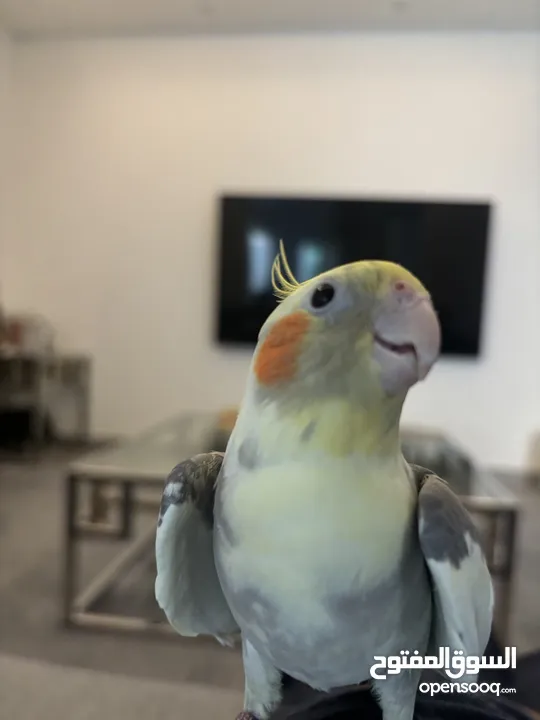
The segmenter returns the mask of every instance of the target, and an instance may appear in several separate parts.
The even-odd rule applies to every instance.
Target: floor
[[[60,622],[60,588],[62,553],[62,490],[66,464],[69,458],[65,451],[52,451],[33,462],[12,461],[0,463],[0,654],[24,657],[75,667],[93,669],[137,677],[176,681],[201,682],[225,688],[240,689],[243,683],[241,661],[237,652],[222,648],[212,641],[174,637],[167,639],[83,632],[63,629]],[[510,479],[523,500],[523,518],[520,530],[519,563],[512,621],[512,640],[521,653],[540,648],[540,503],[540,490],[533,490],[517,479]],[[126,603],[137,592],[144,602],[152,602],[153,588],[147,573],[146,587],[141,588],[133,578],[124,589]],[[84,555],[91,573],[112,553],[110,544],[105,543]]]
[[[128,677],[115,674],[62,666],[47,662],[0,654],[0,685],[2,689],[0,716],[3,720],[142,720],[176,720],[183,717],[192,720],[232,720],[242,706],[242,692],[234,690],[193,683],[164,682],[160,680]]]

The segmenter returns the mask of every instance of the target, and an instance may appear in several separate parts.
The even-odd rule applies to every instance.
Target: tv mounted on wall
[[[300,282],[336,266],[364,259],[382,259],[400,263],[416,275],[430,291],[441,321],[443,355],[475,357],[480,353],[487,256],[491,206],[488,202],[462,202],[272,197],[225,196],[220,199],[220,231],[216,331],[217,340],[220,344],[254,346],[260,328],[277,303],[271,284],[271,267],[282,239],[291,269]]]

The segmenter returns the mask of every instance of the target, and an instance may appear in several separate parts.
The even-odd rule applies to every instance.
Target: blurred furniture
[[[0,352],[0,410],[28,410],[31,415],[31,436],[34,443],[39,446],[44,442],[47,422],[53,424],[67,396],[74,399],[76,408],[75,434],[81,439],[87,439],[89,435],[90,383],[91,366],[90,359],[83,355],[70,355],[51,352],[36,352],[8,349],[4,347]]]
[[[70,465],[66,480],[65,541],[63,615],[65,624],[91,628],[137,630],[155,629],[170,632],[169,624],[138,616],[125,617],[116,614],[96,612],[94,608],[136,563],[145,561],[151,551],[151,571],[154,575],[147,579],[152,588],[155,577],[153,566],[153,546],[157,513],[165,479],[176,464],[184,458],[210,449],[215,428],[215,416],[187,414],[163,423],[138,436],[120,443],[114,447],[90,453]],[[151,523],[131,542],[83,589],[78,589],[80,540],[106,538],[124,540],[132,536],[136,505],[140,505],[141,495],[146,490],[145,504],[155,507]]]
[[[166,476],[178,462],[197,453],[225,449],[231,428],[234,424],[234,413],[226,416],[211,414],[186,414],[163,423],[143,434],[109,449],[91,453],[71,465],[66,480],[65,548],[63,614],[65,624],[86,627],[137,630],[155,630],[172,632],[159,613],[151,613],[153,618],[96,611],[101,600],[112,593],[124,574],[140,562],[146,563],[145,579],[138,582],[148,583],[144,591],[153,594],[155,567],[153,558],[157,508]],[[519,502],[516,496],[493,475],[478,470],[465,453],[443,435],[420,429],[405,429],[402,434],[404,455],[411,462],[427,467],[445,478],[477,520],[484,539],[486,555],[497,589],[497,620],[499,636],[503,642],[508,642],[510,609],[513,587]],[[147,503],[153,504],[152,516],[141,532],[85,588],[79,589],[79,554],[82,540],[95,538],[128,539],[132,534],[136,507],[140,507],[145,490]]]

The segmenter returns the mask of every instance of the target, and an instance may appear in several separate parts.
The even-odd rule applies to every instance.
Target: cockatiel
[[[261,329],[239,414],[225,453],[204,453],[180,463],[171,473],[164,490],[156,538],[156,599],[172,626],[183,636],[212,635],[222,642],[240,632],[245,676],[244,712],[238,717],[266,720],[280,704],[284,674],[324,692],[369,680],[386,720],[411,720],[421,671],[409,669],[379,680],[369,678],[375,656],[399,655],[401,651],[437,654],[440,647],[481,657],[492,627],[493,595],[489,573],[472,520],[445,482],[423,468],[408,465],[401,452],[398,422],[408,390],[427,375],[440,353],[440,326],[427,290],[403,267],[383,261],[357,262],[333,269],[301,284],[295,281],[282,248],[271,277],[280,302]]]

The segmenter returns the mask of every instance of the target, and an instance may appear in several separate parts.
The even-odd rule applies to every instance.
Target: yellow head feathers
[[[280,239],[279,249],[279,253],[272,266],[272,285],[275,294],[280,301],[285,299],[306,283],[299,283],[294,276],[287,259],[283,243]]]
[[[362,281],[366,290],[370,292],[375,296],[382,296],[386,294],[393,283],[403,281],[413,287],[417,292],[426,292],[420,281],[402,266],[393,262],[376,260],[362,260],[334,268],[331,272],[335,275],[341,272],[362,269]],[[280,302],[286,299],[299,289],[306,286],[317,278],[312,278],[300,283],[295,277],[287,259],[283,241],[279,242],[279,252],[272,265],[271,277],[274,293]]]

